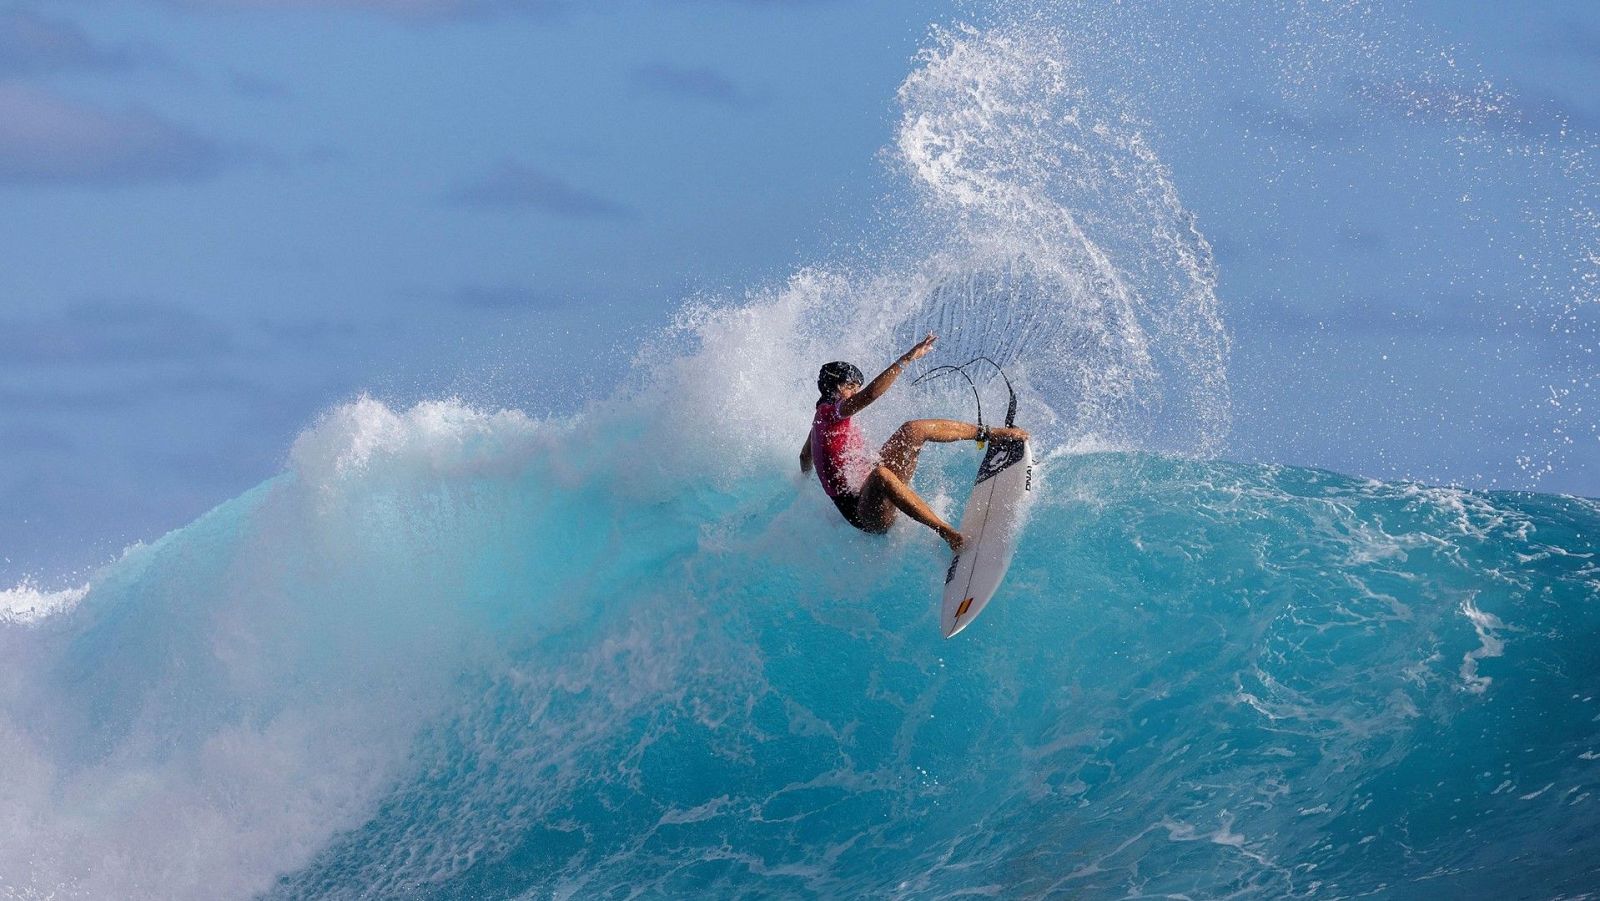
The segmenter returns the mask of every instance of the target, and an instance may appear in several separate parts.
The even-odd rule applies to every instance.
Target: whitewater
[[[0,595],[0,891],[4,899],[840,897],[1588,897],[1600,883],[1600,504],[1591,499],[1377,481],[1308,468],[1218,461],[1231,417],[1224,324],[1210,248],[1136,119],[1086,89],[1059,34],[1039,26],[937,29],[903,85],[894,161],[916,188],[894,248],[866,262],[810,267],[771,289],[690,304],[637,358],[627,384],[572,415],[481,408],[454,398],[397,406],[364,395],[331,409],[298,436],[282,473],[185,527],[125,552],[75,589],[18,586]],[[927,329],[943,336],[929,367],[990,351],[1008,367],[1043,453],[1027,531],[1002,590],[980,621],[951,641],[940,638],[936,608],[947,558],[935,536],[903,524],[886,539],[853,532],[797,467],[820,363],[838,357],[881,366]],[[912,415],[972,416],[972,397],[946,380],[911,389],[909,379],[861,420],[876,441]],[[953,445],[926,450],[916,486],[946,516],[959,514],[979,453]],[[1000,409],[993,380],[978,380],[986,409]]]

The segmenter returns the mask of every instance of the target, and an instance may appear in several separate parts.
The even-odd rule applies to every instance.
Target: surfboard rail
[[[992,599],[1010,565],[1020,534],[1028,495],[1032,488],[1033,458],[1030,442],[992,438],[974,482],[974,488],[963,514],[960,529],[964,539],[962,552],[954,555],[946,574],[941,612],[941,632],[948,639],[972,624]]]

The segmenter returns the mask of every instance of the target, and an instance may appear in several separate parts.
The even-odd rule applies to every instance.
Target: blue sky
[[[598,389],[686,296],[769,284],[871,236],[883,201],[905,188],[880,154],[893,139],[895,93],[931,23],[987,13],[969,4],[772,0],[505,0],[180,0],[0,2],[0,525],[0,584],[31,575],[50,582],[181,524],[276,472],[295,433],[328,406],[363,390],[398,401],[452,393],[536,411],[569,409]],[[1126,92],[1217,254],[1223,310],[1234,338],[1235,457],[1317,465],[1374,475],[1600,494],[1593,414],[1541,402],[1552,386],[1593,384],[1596,285],[1582,282],[1583,231],[1570,220],[1594,206],[1593,143],[1600,130],[1600,5],[1580,2],[1481,7],[1433,2],[1374,6],[1323,33],[1258,14],[1256,4],[1175,4],[1096,19],[1106,89]],[[1578,437],[1549,467],[1517,461],[1555,430]],[[1482,117],[1471,104],[1507,97]]]

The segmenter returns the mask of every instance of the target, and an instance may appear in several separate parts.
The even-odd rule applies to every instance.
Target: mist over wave
[[[7,898],[354,898],[874,896],[1555,896],[1587,890],[1600,874],[1600,711],[1593,688],[1600,676],[1600,507],[1590,500],[1382,483],[1300,468],[1212,462],[1232,414],[1211,250],[1128,110],[1086,88],[1062,33],[1027,23],[938,30],[902,88],[895,160],[915,185],[909,223],[880,255],[853,265],[818,265],[740,301],[691,304],[640,358],[627,388],[561,421],[441,399],[400,410],[368,397],[336,407],[299,436],[284,473],[160,540],[134,547],[72,592],[20,586],[0,596],[0,834],[0,893]],[[940,639],[934,609],[946,560],[929,534],[903,527],[884,540],[852,532],[794,466],[820,361],[846,357],[871,370],[928,329],[943,335],[938,364],[990,352],[1009,367],[1043,448],[1033,520],[997,604],[955,642]],[[862,419],[871,440],[913,415],[972,416],[971,397],[947,382],[911,389],[909,380]],[[943,514],[957,513],[978,458],[955,444],[927,451],[916,485]],[[978,373],[987,411],[1000,409],[996,385]]]
[[[1057,29],[1012,24],[980,30],[968,26],[939,30],[898,93],[903,110],[897,141],[899,158],[919,189],[921,231],[937,248],[912,266],[916,309],[897,333],[902,343],[924,327],[946,336],[946,352],[959,362],[982,353],[1019,370],[1040,406],[1032,420],[1050,439],[1099,438],[1184,453],[1215,453],[1231,422],[1226,370],[1227,340],[1215,295],[1216,273],[1210,248],[1129,108],[1096,93],[1080,71],[1078,47]]]

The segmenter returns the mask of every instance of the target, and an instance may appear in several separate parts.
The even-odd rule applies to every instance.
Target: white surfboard
[[[942,634],[948,639],[970,625],[989,603],[1007,571],[1020,536],[1027,498],[1032,486],[1033,457],[1030,443],[991,439],[959,526],[965,542],[961,553],[954,557],[946,574],[941,619]]]

